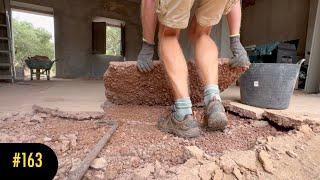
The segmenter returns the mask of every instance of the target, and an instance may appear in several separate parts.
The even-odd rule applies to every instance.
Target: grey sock
[[[187,98],[179,99],[175,101],[174,107],[175,111],[174,113],[175,119],[180,120],[178,121],[183,121],[186,115],[192,115],[192,103],[190,97]]]
[[[219,86],[217,85],[209,85],[205,87],[204,94],[204,100],[205,106],[208,106],[211,100],[215,97],[216,99],[221,101],[220,94]]]

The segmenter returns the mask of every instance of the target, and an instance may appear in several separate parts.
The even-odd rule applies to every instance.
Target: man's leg
[[[150,44],[155,44],[155,35],[157,23],[157,18],[155,10],[155,0],[142,0],[141,3],[141,19],[143,31],[143,35],[144,41]]]
[[[233,54],[233,57],[231,62],[231,66],[236,67],[246,67],[250,66],[250,62],[246,51],[240,41],[240,34],[241,22],[242,14],[241,7],[241,3],[242,2],[238,1],[227,16],[230,34],[230,47]]]
[[[174,94],[176,99],[186,98],[189,97],[188,82],[188,70],[186,61],[178,40],[180,32],[180,30],[167,27],[160,25],[159,34],[159,48],[161,60],[163,61],[166,70],[173,87]]]
[[[189,37],[194,47],[195,53],[195,59],[197,66],[199,69],[199,74],[202,80],[204,81],[205,85],[214,84],[218,84],[218,50],[216,45],[210,36],[210,33],[212,28],[211,26],[207,27],[203,27],[198,24],[196,20],[196,18],[193,18],[191,25],[188,32]]]
[[[138,56],[138,69],[142,72],[148,72],[152,70],[153,68],[153,59],[155,44],[155,35],[157,23],[157,19],[155,9],[155,0],[142,0],[141,3],[141,19],[143,31],[143,42],[142,47]]]
[[[173,106],[173,112],[166,118],[162,119],[158,122],[158,126],[161,130],[178,135],[178,136],[190,138],[200,136],[200,131],[197,123],[193,116],[191,99],[189,95],[188,80],[188,71],[187,64],[178,40],[179,38],[180,30],[167,27],[163,25],[160,25],[159,32],[159,45],[160,57],[164,65],[172,86],[174,93],[175,99],[175,103]]]
[[[200,130],[198,124],[193,115],[191,100],[189,95],[188,80],[188,71],[187,64],[178,40],[179,39],[180,29],[187,28],[190,15],[191,8],[195,0],[157,0],[157,11],[160,24],[159,31],[159,46],[160,58],[163,63],[174,92],[175,100],[171,113],[165,118],[160,119],[158,122],[158,128],[163,131],[177,135],[181,137],[190,138],[200,136]]]
[[[242,18],[242,14],[241,5],[240,1],[238,1],[231,10],[227,16],[228,23],[229,27],[229,31],[230,35],[240,35],[241,22]]]
[[[225,128],[227,124],[227,118],[222,104],[221,103],[220,93],[218,83],[218,50],[216,45],[210,36],[211,26],[207,27],[202,26],[198,24],[195,18],[194,18],[189,32],[189,36],[194,46],[195,52],[195,58],[198,69],[201,77],[206,86],[204,90],[204,101],[206,109],[205,117],[209,127],[213,130],[221,130]]]

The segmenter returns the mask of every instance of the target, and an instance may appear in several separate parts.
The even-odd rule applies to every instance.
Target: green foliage
[[[106,31],[107,35],[106,36],[106,55],[117,56],[121,56],[121,28],[115,27],[107,26]]]
[[[13,31],[15,51],[15,64],[18,65],[22,65],[24,64],[24,60],[28,57],[34,56],[36,55],[47,56],[51,59],[54,59],[54,45],[52,39],[52,37],[50,33],[44,29],[40,28],[36,28],[30,23],[13,19]]]

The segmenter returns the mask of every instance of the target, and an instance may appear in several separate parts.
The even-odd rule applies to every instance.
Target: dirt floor
[[[243,119],[233,115],[229,114],[229,127],[223,132],[212,132],[203,127],[202,132],[200,137],[195,139],[186,139],[175,137],[172,135],[159,131],[156,127],[156,121],[160,116],[164,116],[169,112],[168,108],[162,107],[134,106],[112,106],[107,109],[106,118],[111,120],[115,120],[119,122],[120,126],[108,145],[102,152],[100,156],[105,158],[108,164],[104,173],[106,177],[124,179],[130,179],[134,173],[134,169],[149,163],[159,162],[165,167],[169,168],[176,165],[186,162],[184,147],[189,146],[196,146],[204,150],[208,155],[217,156],[221,155],[225,150],[245,150],[250,149],[256,144],[256,140],[260,137],[277,136],[286,133],[278,130],[267,123],[262,121],[258,123],[251,120]],[[201,110],[196,110],[195,113],[200,121],[202,112]],[[102,174],[102,171],[89,171],[89,174],[93,174],[93,179],[95,173]]]
[[[78,121],[67,119],[56,118],[47,114],[39,113],[14,113],[5,117],[4,116],[0,117],[0,143],[42,143],[47,145],[53,149],[58,157],[59,169],[55,179],[62,179],[67,176],[70,170],[85,157],[86,153],[98,142],[101,136],[110,128],[90,120],[82,121]]]
[[[163,167],[169,168],[183,163],[188,159],[185,155],[185,146],[196,146],[204,150],[208,155],[215,156],[220,156],[225,150],[247,150],[253,148],[258,138],[272,136],[280,136],[286,133],[285,131],[276,129],[263,120],[258,122],[247,119],[242,119],[236,116],[229,114],[229,127],[223,132],[211,132],[203,127],[201,137],[191,140],[179,138],[159,131],[156,127],[156,121],[161,116],[165,116],[168,111],[168,107],[128,106],[109,106],[104,119],[119,122],[119,127],[109,143],[101,152],[99,157],[104,159],[103,164],[96,169],[92,167],[85,176],[89,179],[103,179],[107,178],[128,179],[134,176],[135,169],[150,163],[160,162]],[[59,161],[59,169],[56,179],[65,179],[71,170],[76,168],[88,152],[108,129],[108,127],[100,125],[97,120],[92,120],[78,121],[70,119],[52,117],[50,114],[40,113],[32,112],[34,113],[14,113],[1,118],[0,125],[1,132],[0,142],[34,142],[43,143],[49,146],[57,153]],[[201,110],[196,110],[195,113],[200,120],[201,118]]]
[[[302,123],[297,126],[285,128],[263,118],[259,120],[242,118],[234,114],[228,114],[229,120],[228,128],[223,132],[210,132],[204,126],[200,137],[195,139],[182,139],[159,131],[156,127],[156,123],[160,116],[164,116],[169,112],[169,107],[153,106],[118,106],[106,103],[104,117],[101,116],[102,109],[100,107],[105,98],[99,92],[103,92],[104,88],[100,81],[92,81],[76,80],[72,81],[56,80],[51,83],[38,81],[12,85],[0,84],[0,94],[3,101],[0,101],[0,142],[37,142],[46,144],[52,148],[58,156],[59,162],[59,169],[55,179],[66,179],[72,170],[76,169],[86,155],[110,128],[103,124],[99,123],[102,119],[106,121],[118,121],[119,127],[109,142],[91,165],[83,179],[212,179],[320,179],[320,132],[319,123]],[[320,97],[319,95],[306,95],[299,92],[294,95],[290,110],[299,107],[298,112],[306,110],[310,106],[312,113],[320,113],[316,100]],[[37,104],[44,107],[57,108],[65,112],[58,112],[64,116],[55,117],[50,114],[32,111],[32,104]],[[233,87],[223,93],[223,99],[233,100],[239,98],[239,88]],[[193,111],[201,124],[202,111],[200,107]]]

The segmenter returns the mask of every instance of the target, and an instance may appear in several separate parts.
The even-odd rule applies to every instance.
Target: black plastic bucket
[[[298,64],[291,64],[269,63],[256,63],[252,64],[249,70],[241,76],[240,81],[241,101],[245,104],[257,107],[272,109],[277,109],[281,110],[286,109],[289,107],[290,102],[294,89],[299,73],[302,63],[306,60],[302,59]]]

